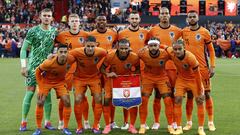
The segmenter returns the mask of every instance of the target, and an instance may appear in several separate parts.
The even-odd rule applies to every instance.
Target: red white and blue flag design
[[[120,106],[127,109],[140,105],[142,101],[141,96],[140,78],[140,76],[138,75],[135,75],[131,76],[118,76],[117,78],[113,78],[113,82],[112,80],[113,86],[112,84],[113,88],[112,90],[113,96],[113,101],[112,101],[114,106]]]

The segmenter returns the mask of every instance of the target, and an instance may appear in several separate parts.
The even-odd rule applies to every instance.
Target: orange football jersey
[[[150,53],[148,48],[144,48],[139,51],[138,55],[143,62],[144,62],[145,66],[143,74],[144,77],[153,78],[166,78],[167,76],[166,70],[165,69],[165,65],[166,63],[170,58],[168,54],[165,50],[161,49],[159,49],[160,53],[160,55],[156,57],[155,58],[151,57],[149,53]]]
[[[97,47],[95,48],[95,52],[93,56],[88,56],[86,55],[83,47],[82,48],[78,48],[70,51],[69,54],[72,54],[70,55],[74,56],[75,60],[77,63],[77,68],[75,74],[74,72],[74,77],[81,80],[85,80],[93,78],[94,79],[99,78],[99,73],[100,73],[97,67],[97,64],[105,57],[107,53],[104,49]]]
[[[94,36],[99,44],[98,47],[100,47],[104,49],[109,50],[113,48],[113,43],[116,42],[117,38],[117,33],[114,31],[110,29],[107,29],[107,31],[103,33],[98,31],[97,30],[96,28],[95,30],[90,33],[89,35]]]
[[[147,37],[148,31],[142,28],[139,28],[139,29],[135,31],[131,30],[128,28],[127,28],[123,30],[118,33],[118,39],[123,39],[125,38],[129,40],[130,44],[130,46],[133,52],[138,53],[139,49],[143,48],[144,47],[147,40]]]
[[[166,50],[170,56],[176,66],[178,73],[178,75],[176,75],[182,79],[187,80],[191,80],[195,79],[195,75],[193,70],[199,66],[199,64],[195,56],[190,52],[186,50],[185,53],[185,55],[183,59],[181,61],[174,53],[172,47],[168,47],[167,49],[166,47]]]
[[[72,64],[72,63],[74,60],[73,56],[69,55],[68,56],[67,61],[68,62],[63,65],[60,65],[57,60],[57,56],[56,56],[52,59],[47,59],[41,64],[40,65],[38,68],[41,69],[39,70],[43,72],[44,76],[43,83],[52,84],[54,84],[59,83],[65,81],[65,76],[68,70],[70,65],[68,63]],[[39,76],[41,75],[37,75],[35,76]]]
[[[120,60],[118,56],[117,55],[117,51],[115,50],[113,51],[111,51],[106,57],[104,61],[104,65],[107,67],[110,66],[110,72],[114,72],[118,75],[126,75],[130,74],[134,72],[137,66],[140,66],[140,62],[139,58],[136,53],[130,52],[130,53],[126,59],[124,60]]]
[[[170,24],[168,28],[162,28],[159,24],[155,26],[149,31],[150,32],[148,34],[149,38],[154,37],[156,37],[160,39],[160,43],[164,45],[171,46],[173,45],[171,44],[182,36],[182,30],[179,28],[175,26],[171,25]],[[166,65],[166,69],[176,69],[176,68],[173,62],[172,61],[168,61]]]
[[[196,57],[200,65],[200,69],[209,67],[208,60],[208,52],[210,56],[210,58],[211,66],[215,67],[215,54],[213,46],[211,42],[211,38],[210,34],[208,30],[202,27],[198,27],[200,28],[196,30],[192,30],[188,27],[187,27],[183,29],[183,37],[185,44],[185,49],[193,53]]]
[[[84,46],[84,42],[88,35],[88,33],[84,31],[80,30],[78,34],[73,34],[69,32],[71,31],[64,31],[60,33],[59,34],[56,38],[56,41],[60,43],[68,45],[69,49],[73,49],[77,48],[82,47]]]
[[[151,29],[148,34],[149,38],[154,37],[156,37],[160,39],[161,44],[167,45],[168,46],[172,46],[172,43],[178,39],[182,36],[182,30],[179,28],[175,26],[171,25],[167,28],[163,28],[159,25],[157,25],[152,28]]]

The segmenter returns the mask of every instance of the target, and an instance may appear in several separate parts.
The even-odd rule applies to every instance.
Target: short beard
[[[131,27],[136,28],[140,25],[132,25],[131,23]]]
[[[190,26],[194,26],[197,25],[198,22],[196,22],[193,24],[189,23]]]
[[[152,53],[152,51],[149,51],[151,56],[153,57],[157,57],[159,53],[159,50],[155,50],[155,53]]]

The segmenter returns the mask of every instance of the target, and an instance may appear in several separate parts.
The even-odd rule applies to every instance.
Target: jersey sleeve
[[[176,39],[180,39],[178,38],[182,37],[182,29],[177,27],[176,30],[177,31],[176,34]]]
[[[56,59],[57,58],[54,58],[50,60],[46,59],[41,65],[40,63],[39,69],[42,71],[48,71],[52,68],[50,67],[52,62],[52,61]]]
[[[206,45],[207,43],[207,45],[211,43],[211,36],[209,31],[207,29],[205,32],[205,41],[204,41]]]
[[[28,30],[30,31],[28,31],[26,36],[24,42],[28,42],[28,44],[31,44],[33,42],[35,34],[34,35],[35,31],[34,33],[34,28],[30,29]]]
[[[192,53],[190,56],[189,54],[189,63],[191,66],[194,71],[199,65],[199,64],[196,58]]]
[[[101,51],[100,56],[102,60],[107,54],[107,51],[103,49],[101,49]]]
[[[63,43],[63,36],[62,35],[64,34],[60,33],[56,36],[55,42],[58,43]]]
[[[75,58],[77,57],[77,54],[78,50],[76,49],[72,49],[74,50],[70,50],[69,53],[69,54]]]
[[[37,84],[38,82],[39,87],[40,87],[42,83],[41,84],[42,76],[41,74],[42,72],[39,67],[37,68],[36,69],[35,73]]]
[[[149,40],[153,35],[152,36],[153,28],[155,27],[151,28],[148,32],[147,36],[147,40]]]
[[[67,63],[71,65],[72,64],[74,63],[76,59],[75,58],[75,57],[70,54],[68,54]]]
[[[209,53],[210,61],[210,65],[211,67],[215,67],[215,51],[212,43],[211,43],[207,46]]]
[[[23,45],[21,48],[20,53],[20,58],[22,59],[26,59],[27,57],[27,50],[30,45],[30,43],[26,40],[24,40]]]
[[[145,50],[147,49],[144,47],[145,48],[141,48],[138,52],[137,54],[140,59],[143,58]]]
[[[103,65],[106,67],[108,67],[110,64],[112,57],[112,53],[108,54],[107,54],[103,62]]]

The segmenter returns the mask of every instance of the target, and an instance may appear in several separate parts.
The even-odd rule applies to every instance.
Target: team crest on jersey
[[[140,32],[139,37],[142,41],[144,38],[144,34],[142,33],[141,34]]]
[[[163,60],[159,60],[161,61],[159,62],[160,66],[163,66],[164,62]]]
[[[125,68],[127,69],[131,69],[132,65],[131,63],[127,63],[126,65],[125,63]]]
[[[97,57],[95,57],[94,62],[94,64],[97,64],[99,62],[99,58]]]
[[[82,37],[79,38],[80,43],[84,43],[84,38]]]
[[[172,40],[175,36],[174,32],[170,32],[169,34]]]
[[[108,36],[107,38],[109,42],[110,41],[111,43],[112,39],[112,36]]]
[[[183,64],[183,68],[186,69],[190,68],[189,67],[189,65],[187,64]]]
[[[54,40],[55,38],[55,33],[52,33],[51,35],[51,39]]]
[[[30,83],[31,82],[31,78],[29,77],[27,77],[26,80],[27,83]]]
[[[200,40],[201,39],[201,35],[199,34],[197,34],[195,38],[197,39],[195,40]]]

